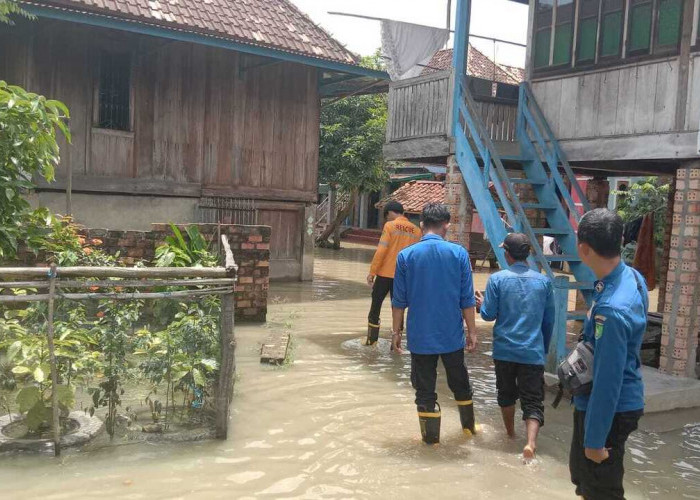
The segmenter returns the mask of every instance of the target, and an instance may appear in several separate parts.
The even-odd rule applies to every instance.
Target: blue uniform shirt
[[[584,326],[584,339],[594,345],[594,372],[592,392],[588,395],[574,397],[576,409],[586,412],[584,442],[586,448],[600,449],[605,446],[615,413],[642,410],[644,406],[644,390],[641,369],[640,350],[647,324],[648,292],[644,278],[635,270],[621,262],[606,278],[596,282],[593,305]]]
[[[544,365],[553,330],[555,311],[552,283],[546,276],[531,269],[524,263],[514,263],[510,269],[501,271],[491,276],[487,284],[484,301],[481,307],[481,317],[487,321],[497,320],[493,330],[493,356],[496,360],[535,365]]]
[[[436,235],[430,234],[423,237],[420,242],[399,252],[397,261],[392,303],[394,307],[403,309],[408,308],[407,329],[407,341],[410,352],[417,354],[441,354],[454,352],[464,348],[465,344],[462,310],[475,306],[475,301],[471,268],[468,252],[461,246],[446,241]]]

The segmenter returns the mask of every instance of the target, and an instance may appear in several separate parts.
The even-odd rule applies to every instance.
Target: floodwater
[[[467,356],[475,392],[475,409],[483,432],[469,440],[461,433],[457,409],[440,374],[438,391],[443,411],[441,444],[431,448],[421,443],[409,377],[410,357],[391,355],[386,342],[373,349],[359,345],[364,332],[370,292],[364,282],[372,249],[353,247],[340,252],[325,250],[318,252],[315,282],[273,285],[269,327],[239,326],[238,376],[229,440],[189,444],[137,444],[110,447],[88,453],[72,452],[59,459],[43,456],[0,456],[0,499],[30,498],[55,499],[92,498],[152,499],[167,498],[399,498],[554,499],[575,497],[568,478],[567,455],[571,429],[571,410],[564,402],[557,411],[547,407],[546,425],[542,430],[536,464],[524,465],[520,458],[523,431],[514,442],[504,437],[495,397],[495,380],[490,356],[490,327],[480,322],[480,352]],[[628,498],[700,498],[700,411],[683,411],[643,418],[641,431],[633,434],[628,445],[627,472]],[[290,328],[294,337],[293,363],[279,368],[259,365],[259,344],[271,329]],[[487,275],[478,275],[475,283],[483,289]],[[382,317],[389,322],[388,300]]]

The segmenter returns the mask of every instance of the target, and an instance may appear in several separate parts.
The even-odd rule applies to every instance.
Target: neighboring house
[[[381,211],[388,202],[393,200],[402,204],[406,215],[414,224],[418,225],[420,221],[420,216],[426,204],[431,203],[444,203],[445,199],[445,183],[440,181],[414,180],[403,185],[387,197],[377,203],[375,207]]]
[[[152,222],[213,222],[254,223],[272,226],[271,271],[272,278],[310,279],[312,274],[312,206],[317,202],[320,98],[346,95],[388,78],[385,73],[358,67],[355,56],[286,0],[191,0],[187,2],[135,0],[44,0],[22,2],[22,6],[37,16],[36,22],[18,18],[15,26],[0,25],[0,75],[2,79],[67,103],[71,113],[72,145],[62,144],[56,183],[40,185],[38,201],[61,213],[66,212],[66,188],[72,186],[72,212],[77,221],[91,227],[118,229],[148,229]]]

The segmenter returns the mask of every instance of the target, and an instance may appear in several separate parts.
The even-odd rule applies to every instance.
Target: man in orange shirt
[[[388,294],[393,294],[393,280],[395,273],[396,262],[398,254],[405,248],[419,241],[421,237],[421,231],[404,216],[404,210],[402,205],[395,201],[389,201],[384,208],[384,213],[387,221],[384,226],[381,238],[377,249],[371,264],[370,272],[367,278],[368,285],[372,287],[372,303],[368,318],[368,333],[365,345],[372,346],[378,341],[380,328],[380,314],[383,302]]]

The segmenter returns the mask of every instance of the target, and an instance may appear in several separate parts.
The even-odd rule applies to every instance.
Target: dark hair
[[[424,228],[436,228],[446,223],[449,223],[451,218],[449,210],[444,204],[438,203],[429,203],[425,205],[421,217]]]
[[[579,243],[586,243],[593,249],[595,253],[604,258],[614,258],[620,256],[622,243],[624,224],[622,219],[617,213],[605,208],[599,208],[587,212],[582,218],[579,224],[578,231],[578,239]]]
[[[393,212],[399,214],[404,214],[404,209],[402,204],[396,201],[392,200],[385,205],[384,210],[384,215],[388,214],[388,212]]]

